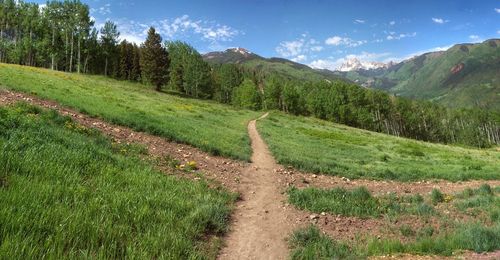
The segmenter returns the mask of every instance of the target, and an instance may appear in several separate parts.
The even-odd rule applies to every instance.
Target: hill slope
[[[443,179],[455,181],[474,179],[500,179],[500,152],[494,149],[471,149],[445,145],[429,143],[362,130],[308,117],[297,117],[278,112],[273,112],[259,123],[258,128],[274,156],[280,164],[289,165],[301,170],[336,175],[351,178],[376,179],[390,179],[402,181],[417,181],[425,179]]]
[[[314,81],[323,80],[327,80],[331,81],[338,80],[346,80],[330,71],[313,69],[308,66],[282,58],[265,58],[241,48],[232,48],[221,52],[211,52],[203,55],[203,59],[208,62],[214,64],[223,64],[225,63],[240,64],[246,68],[258,70],[257,71],[265,74],[272,73],[276,73],[286,78],[302,80],[310,80]]]
[[[432,100],[451,107],[476,107],[500,110],[500,39],[491,39],[479,44],[458,44],[445,51],[427,53],[402,62],[386,69],[352,71],[348,72],[334,72],[340,76],[345,77],[366,87],[371,87],[386,90],[395,94],[412,98]]]
[[[245,160],[249,160],[251,153],[250,141],[246,132],[246,125],[249,120],[257,117],[259,113],[248,110],[241,110],[214,102],[183,98],[158,92],[145,85],[116,80],[100,76],[93,76],[73,74],[23,66],[0,64],[0,88],[5,87],[10,89],[34,94],[42,98],[51,99],[90,115],[103,118],[108,121],[133,128],[134,130],[147,132],[183,143],[190,144],[210,153]]]

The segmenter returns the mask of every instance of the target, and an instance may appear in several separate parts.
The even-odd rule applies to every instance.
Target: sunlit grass
[[[53,112],[26,105],[18,105],[12,108],[0,108],[0,259],[78,259],[82,258],[109,259],[202,259],[216,250],[202,240],[210,234],[220,234],[226,230],[234,195],[221,190],[213,190],[204,182],[194,182],[168,176],[153,169],[151,165],[139,159],[138,154],[144,150],[136,147],[115,145],[96,131],[81,126]]]
[[[494,149],[482,150],[428,143],[366,131],[307,117],[296,117],[273,111],[268,118],[259,121],[258,128],[273,154],[281,164],[290,165],[302,170],[342,176],[351,178],[386,179],[406,181],[412,181],[428,179],[443,179],[455,181],[474,179],[500,179],[500,152]]]
[[[92,116],[100,117],[110,122],[127,126],[139,131],[143,131],[193,145],[213,154],[226,156],[238,159],[249,160],[251,152],[250,144],[246,127],[248,121],[259,116],[258,112],[237,109],[210,101],[204,101],[179,97],[157,92],[150,87],[141,84],[119,81],[101,76],[93,76],[73,74],[23,66],[0,64],[0,88],[3,87],[36,95],[45,98],[53,100]]]
[[[442,220],[448,227],[436,234],[431,226],[426,226],[416,231],[407,225],[400,226],[398,230],[402,236],[412,238],[407,242],[394,238],[375,237],[370,235],[357,237],[355,241],[345,241],[341,238],[331,238],[321,233],[317,228],[312,226],[297,230],[289,239],[292,250],[292,259],[330,259],[334,258],[351,259],[361,259],[373,256],[404,253],[415,255],[440,255],[449,256],[464,250],[479,252],[490,252],[500,249],[500,187],[492,188],[486,184],[475,190],[469,189],[452,196],[453,202],[446,202],[446,198],[436,203],[448,203],[467,214],[471,215],[473,220],[461,220],[449,221],[446,214],[432,213],[437,218]],[[419,206],[426,205],[434,212],[433,207],[423,203],[424,199],[420,196],[410,196],[388,198],[377,198],[372,196],[366,190],[360,189],[349,191],[342,189],[323,190],[312,188],[302,190],[292,189],[289,193],[289,201],[297,207],[316,212],[324,211],[345,216],[371,217],[380,218],[381,214],[388,214],[392,209],[393,218],[397,219],[399,214],[415,214],[421,216]],[[437,190],[431,193],[425,200],[429,202],[436,201]],[[388,225],[395,225],[395,220]]]

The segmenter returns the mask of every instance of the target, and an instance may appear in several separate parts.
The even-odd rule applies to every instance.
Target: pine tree
[[[117,44],[120,33],[118,32],[116,24],[110,21],[106,21],[105,25],[104,26],[101,30],[101,43],[103,48],[103,52],[105,57],[105,66],[104,73],[107,77],[108,74],[109,59],[115,54],[116,50],[116,44]]]
[[[148,32],[147,38],[145,42],[142,46],[141,67],[143,75],[143,79],[147,82],[151,83],[155,86],[157,91],[160,91],[163,85],[168,82],[168,74],[169,60],[168,53],[166,49],[162,44],[162,40],[161,36],[157,33],[153,27],[151,27]]]

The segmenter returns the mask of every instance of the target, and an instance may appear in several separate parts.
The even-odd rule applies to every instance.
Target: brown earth
[[[244,170],[241,176],[241,199],[237,204],[232,223],[232,228],[226,238],[226,246],[220,254],[219,259],[286,259],[288,255],[288,248],[285,239],[295,228],[290,207],[285,207],[284,203],[286,199],[279,184],[279,176],[272,170],[279,168],[256,129],[256,120],[252,120],[248,125],[248,130],[252,143],[253,154],[252,157],[252,164]],[[265,118],[268,114],[266,114],[260,118]]]
[[[310,223],[317,226],[325,233],[332,237],[352,240],[359,234],[368,234],[376,236],[399,238],[395,234],[388,231],[388,222],[384,219],[364,219],[328,214],[313,214],[309,212],[297,210],[286,202],[285,190],[292,185],[300,188],[311,187],[328,188],[337,187],[354,188],[360,186],[365,186],[376,195],[382,195],[391,192],[402,194],[427,193],[436,187],[445,193],[454,193],[469,187],[473,188],[485,183],[495,186],[500,186],[500,181],[469,181],[465,182],[433,181],[411,182],[359,180],[351,180],[341,177],[306,173],[278,165],[273,158],[257,131],[255,126],[256,120],[249,122],[248,129],[253,149],[252,164],[211,155],[191,146],[170,141],[166,139],[145,133],[135,131],[129,128],[108,123],[103,120],[85,115],[51,101],[44,100],[25,94],[0,89],[0,105],[8,105],[21,101],[55,110],[64,115],[70,116],[77,122],[86,127],[95,128],[112,138],[115,143],[134,143],[144,145],[148,151],[148,161],[152,158],[163,172],[177,176],[197,180],[205,179],[240,194],[240,199],[237,203],[231,221],[231,230],[225,238],[226,244],[219,255],[219,259],[285,259],[289,251],[285,239],[294,229]],[[192,161],[196,162],[198,169],[196,175],[173,169],[164,163],[165,158],[178,160],[182,164]],[[499,259],[500,251],[487,254],[464,253],[459,259]],[[384,256],[376,258],[405,259],[442,259],[438,257],[422,257],[401,255],[399,256]],[[416,228],[420,226],[418,219],[410,217],[402,220],[398,225],[409,224]],[[406,239],[400,236],[401,241]]]

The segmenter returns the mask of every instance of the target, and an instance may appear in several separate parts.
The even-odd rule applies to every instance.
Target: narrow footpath
[[[285,239],[293,229],[293,219],[288,208],[284,206],[285,197],[281,192],[278,175],[274,171],[279,167],[269,151],[267,146],[260,136],[256,128],[256,119],[248,123],[248,130],[253,149],[252,162],[242,173],[240,190],[241,198],[234,213],[230,232],[226,237],[226,245],[219,254],[219,259],[286,259],[289,251]],[[258,119],[266,118],[267,113]]]

